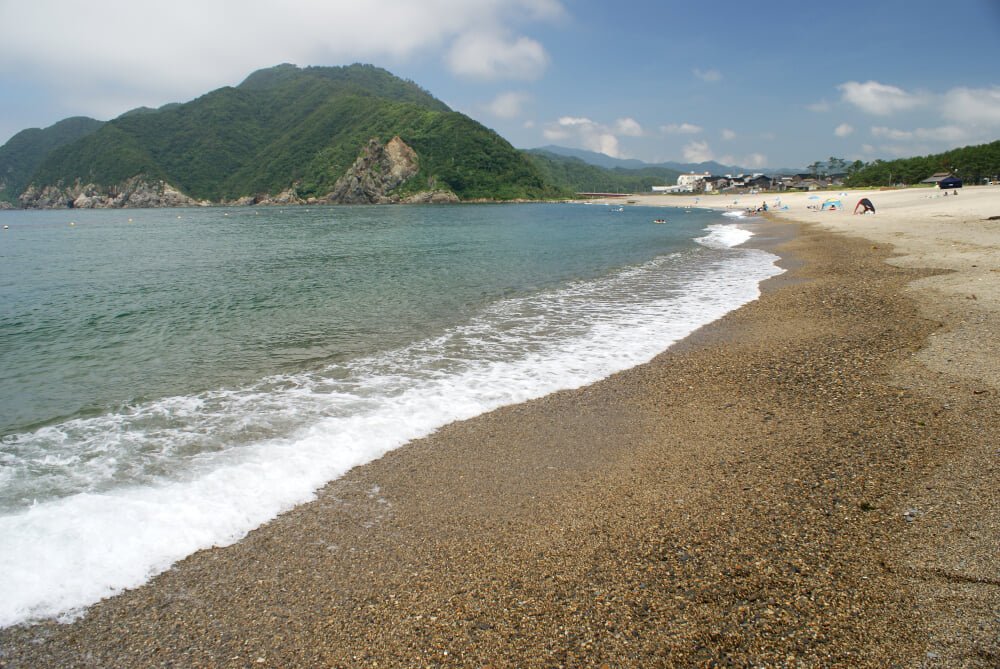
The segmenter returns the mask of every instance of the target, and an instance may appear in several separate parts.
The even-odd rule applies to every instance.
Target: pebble
[[[906,286],[927,272],[884,265],[887,250],[871,254],[859,240],[777,224],[762,237],[792,239],[780,252],[796,258],[795,269],[767,284],[761,298],[696,333],[649,363],[599,382],[458,423],[352,471],[319,492],[315,502],[294,509],[234,545],[197,553],[142,587],[103,601],[70,625],[47,622],[0,631],[0,663],[4,668],[204,666],[244,666],[248,661],[282,667],[427,666],[557,667],[722,666],[917,667],[931,658],[955,666],[997,666],[996,586],[960,580],[978,569],[990,575],[981,547],[998,545],[996,524],[984,524],[970,540],[965,506],[951,505],[953,530],[939,526],[939,495],[985,503],[998,475],[976,459],[980,450],[996,456],[1000,394],[957,391],[908,356],[937,326],[907,297]],[[890,522],[873,509],[901,509],[909,523]],[[931,556],[952,566],[929,569]],[[940,605],[961,596],[961,606]]]

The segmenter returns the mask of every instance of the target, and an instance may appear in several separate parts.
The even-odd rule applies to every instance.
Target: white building
[[[677,182],[678,190],[686,192],[692,192],[698,188],[698,182],[712,177],[710,173],[697,174],[693,173],[679,175]]]

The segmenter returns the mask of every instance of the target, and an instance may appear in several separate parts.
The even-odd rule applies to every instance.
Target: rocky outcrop
[[[400,200],[400,203],[407,204],[448,204],[460,202],[459,198],[452,192],[448,190],[434,190],[416,194]]]
[[[383,146],[378,139],[371,139],[346,174],[338,180],[329,194],[316,201],[325,204],[385,204],[397,201],[390,197],[393,190],[418,173],[419,169],[417,154],[397,136]]]
[[[31,185],[19,198],[20,207],[27,209],[54,209],[139,208],[196,206],[205,204],[185,195],[169,184],[161,182],[155,185],[148,183],[141,174],[113,187],[103,187],[92,184],[81,184],[80,179],[72,186],[51,185],[40,188]]]
[[[222,200],[219,204],[231,206],[287,206],[305,204],[378,204],[401,203],[414,204],[459,202],[458,197],[452,191],[437,188],[431,182],[429,191],[403,197],[393,192],[402,184],[418,174],[419,164],[417,153],[397,136],[384,145],[377,139],[369,140],[351,168],[335,184],[327,196],[305,200],[298,196],[296,184],[274,196],[267,194],[242,197],[232,201]],[[19,197],[20,207],[26,209],[79,209],[205,206],[213,203],[193,200],[166,182],[149,183],[142,174],[113,187],[98,186],[92,183],[82,184],[79,178],[71,187],[60,184],[41,187],[31,186]]]

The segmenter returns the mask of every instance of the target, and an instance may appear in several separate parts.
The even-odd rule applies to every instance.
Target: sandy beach
[[[1000,244],[1000,188],[977,186],[946,198],[929,189],[846,192],[843,211],[813,211],[808,194],[769,196],[723,197],[638,196],[629,200],[668,207],[754,208],[766,199],[772,212],[746,220],[757,233],[752,242],[781,256],[786,273],[765,283],[761,298],[709,325],[646,364],[590,385],[452,424],[327,484],[315,501],[285,514],[232,546],[196,553],[146,585],[100,603],[72,624],[44,623],[0,631],[0,666],[7,667],[437,667],[655,667],[659,666],[992,667],[1000,665]],[[877,215],[853,216],[853,206],[862,195],[874,201]]]

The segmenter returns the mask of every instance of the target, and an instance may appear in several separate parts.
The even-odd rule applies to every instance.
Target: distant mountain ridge
[[[675,184],[680,173],[676,170],[655,166],[647,166],[636,169],[630,169],[622,167],[604,167],[588,163],[578,157],[563,155],[540,149],[532,149],[525,152],[540,171],[549,184],[578,193],[611,193],[648,192],[655,186],[663,186]]]
[[[406,168],[396,173],[409,175],[401,184],[392,179],[392,192],[369,192],[370,201],[398,200],[434,192],[446,192],[456,199],[537,199],[561,194],[547,186],[536,166],[499,135],[452,109],[418,86],[371,65],[302,68],[285,64],[252,73],[237,86],[220,88],[187,103],[134,109],[104,124],[92,120],[87,132],[65,141],[41,145],[32,153],[35,169],[22,168],[14,186],[28,184],[21,202],[23,206],[160,206],[196,202],[303,202],[327,197],[332,191],[345,192],[341,181],[350,170],[358,188],[389,187],[378,171],[390,168],[393,156],[412,156]],[[368,175],[355,171],[363,156]],[[3,194],[9,202],[12,193],[9,188]]]
[[[665,168],[682,174],[691,172],[700,173],[706,172],[717,175],[728,174],[750,174],[764,171],[770,173],[794,174],[805,170],[787,168],[762,170],[761,168],[749,168],[722,164],[716,161],[708,161],[696,163],[689,163],[673,161],[658,163],[648,163],[634,159],[619,159],[602,153],[553,145],[526,150],[534,152],[542,151],[564,156],[577,158],[586,163],[608,169],[620,168],[632,170],[637,170],[653,167]]]

